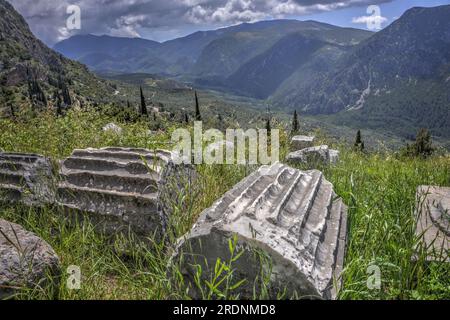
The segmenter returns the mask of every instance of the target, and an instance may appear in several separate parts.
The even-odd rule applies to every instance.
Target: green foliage
[[[202,280],[202,273],[203,271],[200,265],[196,265],[197,271],[195,277],[195,283],[202,295],[202,300],[221,299],[229,300],[231,299],[239,299],[239,294],[235,295],[235,292],[246,283],[247,279],[234,280],[234,265],[240,258],[244,254],[244,250],[237,252],[237,246],[238,240],[236,235],[232,238],[230,238],[228,243],[230,256],[229,261],[223,261],[219,258],[217,259],[214,267],[214,271],[210,276],[210,280]]]
[[[420,185],[450,186],[450,159],[447,155],[409,158],[396,157],[391,153],[355,152],[352,146],[333,145],[320,136],[320,143],[327,143],[341,151],[341,161],[335,166],[319,168],[334,185],[336,192],[349,207],[349,244],[345,261],[341,299],[450,299],[450,265],[443,263],[428,263],[419,254],[419,259],[412,260],[419,239],[415,235],[416,220],[414,215],[416,188]],[[94,226],[87,224],[69,227],[57,208],[52,207],[36,210],[15,206],[0,205],[0,217],[20,224],[39,235],[53,247],[61,258],[63,272],[58,293],[46,288],[42,288],[32,292],[23,292],[19,298],[28,299],[190,299],[180,285],[172,282],[168,276],[169,259],[177,238],[189,231],[199,214],[254,169],[246,166],[200,165],[197,169],[199,190],[194,196],[183,190],[178,190],[179,198],[172,204],[174,210],[165,243],[155,243],[155,250],[149,250],[124,237],[109,239],[94,233]],[[76,148],[119,146],[153,148],[169,148],[170,133],[174,128],[170,122],[161,120],[162,132],[157,135],[148,135],[149,120],[138,119],[134,122],[123,121],[112,112],[114,106],[109,106],[100,111],[86,109],[81,111],[69,110],[65,117],[57,117],[51,112],[43,112],[34,117],[19,116],[15,119],[0,119],[0,150],[38,153],[58,159],[66,158]],[[236,297],[241,279],[233,278],[235,262],[218,260],[216,275],[208,280],[209,284],[202,283],[207,297],[228,298]],[[68,290],[66,283],[68,275],[64,271],[69,265],[81,265],[83,280],[81,290]],[[374,264],[381,268],[382,290],[371,290],[367,288],[367,267]],[[255,291],[254,297],[258,299],[267,296],[267,281],[270,277],[270,268],[263,268],[266,259],[261,259],[261,277]],[[111,122],[119,124],[123,129],[122,135],[102,131],[101,127]],[[288,148],[288,140],[283,132],[281,144],[283,158]],[[128,247],[126,260],[118,248]],[[174,274],[179,274],[179,270],[169,270]],[[233,251],[235,258],[240,253]]]
[[[325,168],[324,174],[334,185],[336,191],[349,207],[349,245],[345,259],[344,286],[340,295],[340,299],[418,299],[450,299],[450,284],[448,276],[450,272],[450,265],[443,263],[427,263],[420,252],[416,261],[411,258],[417,253],[414,249],[419,241],[415,234],[416,219],[414,212],[416,205],[415,191],[419,185],[431,185],[450,186],[450,160],[448,156],[425,159],[417,158],[398,160],[390,154],[369,154],[355,153],[341,148],[341,162],[335,167]],[[369,290],[366,284],[368,276],[366,270],[371,263],[380,267],[382,284],[381,290]]]
[[[411,145],[407,144],[401,151],[401,155],[409,157],[419,157],[426,158],[432,155],[435,150],[436,150],[433,146],[431,135],[427,129],[421,128],[417,134],[415,143]]]
[[[34,79],[35,80],[29,80],[28,83],[29,97],[33,104],[34,105],[46,107],[47,105],[47,100],[45,94],[40,85],[38,81]]]

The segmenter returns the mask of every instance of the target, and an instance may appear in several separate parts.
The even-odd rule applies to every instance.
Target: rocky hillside
[[[39,109],[53,108],[61,110],[70,106],[81,106],[100,101],[115,91],[106,82],[97,78],[89,72],[85,66],[66,58],[50,49],[33,35],[23,17],[5,0],[0,0],[0,88],[1,92],[0,101],[0,115],[5,116],[12,115],[28,106]]]
[[[431,128],[434,134],[450,137],[450,40],[450,5],[431,8],[412,8],[391,25],[361,43],[338,59],[332,67],[325,70],[311,69],[317,73],[314,77],[305,77],[304,69],[300,69],[288,80],[283,84],[271,98],[273,102],[281,108],[290,109],[296,108],[312,114],[328,114],[347,110],[338,116],[338,122],[357,123],[374,127],[389,127],[393,129],[401,129],[401,134],[405,136],[414,134],[416,128],[422,126]],[[407,125],[412,130],[403,130]]]

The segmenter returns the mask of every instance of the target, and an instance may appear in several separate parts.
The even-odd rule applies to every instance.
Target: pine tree
[[[143,92],[142,87],[140,87],[140,95],[141,103],[140,110],[140,114],[145,116],[148,115],[147,108],[144,95]]]
[[[355,150],[360,151],[364,151],[365,145],[363,141],[362,142],[362,137],[360,129],[359,131],[358,129],[355,142],[354,146]]]
[[[200,111],[198,96],[196,90],[195,92],[195,117],[196,121],[201,121],[202,119]]]
[[[294,112],[292,126],[292,133],[298,133],[299,129],[299,125],[297,111],[295,110]]]

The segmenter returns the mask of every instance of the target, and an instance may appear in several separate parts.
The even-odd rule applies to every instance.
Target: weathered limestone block
[[[293,152],[288,155],[286,160],[289,162],[294,163],[306,164],[309,168],[313,168],[317,165],[322,164],[322,165],[333,164],[337,163],[339,159],[339,151],[330,149],[325,145],[320,146],[312,147]]]
[[[32,289],[38,286],[57,285],[60,272],[60,265],[59,258],[49,244],[34,234],[25,230],[19,225],[0,219],[0,300],[12,297],[15,294],[21,289]]]
[[[450,262],[450,187],[419,186],[417,192],[418,207],[416,211],[417,217],[417,224],[416,235],[422,238],[422,243],[427,255],[427,260],[432,261],[434,260]]]
[[[75,150],[72,155],[61,163],[60,174],[62,178],[57,190],[57,202],[69,211],[88,213],[91,219],[98,223],[98,227],[108,234],[131,231],[138,236],[148,237],[154,234],[161,236],[164,232],[172,208],[170,202],[175,196],[170,193],[180,192],[182,177],[190,183],[195,177],[192,169],[185,166],[177,166],[172,163],[170,152],[160,150],[155,152],[144,149],[128,148],[105,148],[97,149]],[[179,181],[174,186],[173,180]]]
[[[42,156],[34,154],[10,153],[0,153],[0,200],[11,202],[21,202],[27,205],[40,205],[53,202],[54,198],[53,185],[53,168],[50,160]]]
[[[293,150],[301,150],[307,148],[313,147],[315,138],[314,136],[306,136],[300,135],[298,136],[294,136],[291,141],[291,143]]]
[[[197,265],[201,266],[203,280],[209,279],[218,258],[222,261],[230,261],[229,240],[237,235],[237,248],[245,253],[233,264],[235,284],[241,279],[247,279],[246,284],[239,288],[240,298],[253,298],[253,289],[259,290],[258,285],[254,286],[261,275],[261,270],[269,271],[270,279],[269,294],[271,298],[276,298],[278,294],[286,290],[286,298],[294,297],[335,299],[340,283],[340,276],[343,266],[347,234],[347,208],[334,192],[332,184],[326,180],[320,171],[300,171],[278,163],[270,167],[262,167],[237,185],[203,213],[189,234],[180,239],[176,252],[172,258],[173,263],[179,266],[184,278],[190,285],[190,294],[195,298],[202,298],[194,282]],[[266,256],[271,263],[261,264],[260,256]]]

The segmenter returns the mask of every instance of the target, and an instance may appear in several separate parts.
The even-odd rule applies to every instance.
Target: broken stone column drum
[[[169,203],[171,199],[168,188],[170,178],[177,176],[180,184],[182,181],[181,176],[190,184],[194,174],[190,168],[181,166],[175,166],[171,160],[171,153],[163,150],[152,151],[144,149],[130,148],[104,148],[98,149],[75,150],[71,156],[62,162],[60,171],[61,181],[57,190],[57,202],[68,212],[84,213],[90,220],[94,221],[97,227],[107,234],[126,233],[131,230],[136,236],[144,238],[156,235],[158,240],[164,233],[171,207]]]
[[[284,298],[318,298],[331,299],[336,297],[340,282],[340,277],[343,266],[347,233],[347,208],[334,192],[332,184],[326,180],[321,172],[313,170],[303,172],[281,164],[277,164],[270,167],[262,167],[237,185],[203,213],[189,234],[180,239],[173,261],[180,269],[183,276],[190,289],[190,294],[195,298],[203,298],[194,281],[198,265],[202,270],[202,281],[209,280],[217,260],[226,261],[230,258],[229,240],[237,236],[237,250],[245,253],[232,265],[235,270],[232,283],[236,283],[241,279],[246,279],[246,283],[237,290],[241,298],[254,298],[253,290],[261,291],[261,276],[265,275],[270,277],[270,284],[268,290],[270,298],[276,298],[285,291]]]
[[[6,202],[19,202],[28,205],[39,206],[48,203],[54,202],[54,192],[53,167],[49,159],[37,154],[11,153],[0,153],[0,200]]]
[[[313,136],[305,136],[300,135],[292,137],[291,142],[292,149],[295,151],[300,150],[307,148],[313,147],[315,139],[315,137]]]
[[[290,163],[307,165],[309,169],[315,168],[319,165],[323,165],[336,164],[339,159],[339,151],[331,149],[325,145],[320,146],[312,147],[289,153],[286,160]]]

